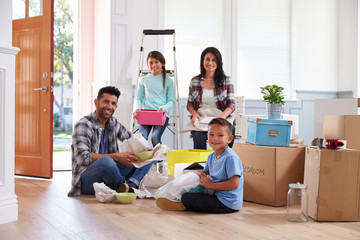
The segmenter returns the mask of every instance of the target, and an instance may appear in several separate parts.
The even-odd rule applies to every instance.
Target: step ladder
[[[173,78],[174,83],[175,87],[176,101],[176,106],[173,107],[173,111],[174,115],[170,115],[169,118],[174,120],[170,123],[170,119],[167,127],[174,135],[175,139],[175,148],[178,149],[178,143],[179,129],[182,129],[181,124],[180,110],[179,95],[178,83],[177,72],[176,51],[175,42],[175,29],[157,30],[144,29],[143,31],[140,50],[140,56],[139,63],[137,80],[134,98],[133,111],[135,111],[136,107],[136,102],[139,83],[140,78],[145,76],[150,73],[150,70],[143,70],[144,46],[144,42],[145,36],[151,35],[155,36],[162,35],[173,35],[173,47],[174,65],[174,69],[166,71],[169,76]],[[133,128],[135,125],[133,117],[131,120],[131,130],[133,133]],[[180,135],[181,149],[183,149],[182,133]]]

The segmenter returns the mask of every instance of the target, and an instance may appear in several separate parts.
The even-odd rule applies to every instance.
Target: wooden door
[[[15,174],[48,178],[52,178],[53,123],[53,81],[52,77],[53,67],[53,0],[47,0],[33,1],[25,0],[24,17],[13,21],[13,46],[20,48],[20,50],[16,57],[15,74]],[[38,3],[38,6],[31,6],[32,1]]]

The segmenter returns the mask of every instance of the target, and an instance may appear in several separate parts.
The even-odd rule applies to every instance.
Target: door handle
[[[34,88],[35,91],[40,91],[41,90],[45,93],[46,93],[48,89],[46,85],[45,85],[41,88]]]

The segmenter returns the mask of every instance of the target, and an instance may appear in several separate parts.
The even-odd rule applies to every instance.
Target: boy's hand
[[[197,170],[197,174],[200,178],[203,174],[205,176],[208,174],[203,170],[199,170],[198,172]]]
[[[205,187],[207,188],[211,188],[212,181],[211,180],[208,176],[207,178],[207,176],[205,173],[201,175],[200,178],[200,185]]]

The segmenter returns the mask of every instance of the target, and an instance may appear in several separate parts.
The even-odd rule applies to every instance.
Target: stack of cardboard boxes
[[[360,134],[360,115],[337,115],[335,116],[325,116],[323,127],[323,137],[326,139],[337,139],[346,140],[347,149],[341,149],[337,150],[329,149],[308,147],[306,150],[304,184],[308,185],[308,213],[311,218],[320,221],[360,221]]]
[[[308,213],[311,218],[320,221],[360,221],[360,115],[338,115],[324,117],[323,138],[328,139],[337,139],[346,140],[347,149],[328,149],[311,146],[297,145],[260,146],[270,144],[262,144],[258,141],[252,140],[252,144],[234,144],[233,150],[238,154],[244,167],[244,200],[272,206],[285,206],[287,202],[287,193],[289,189],[289,184],[299,182],[308,185]],[[258,126],[248,128],[248,139],[252,139],[254,131],[259,131]],[[262,130],[264,135],[272,133],[268,129]],[[288,130],[281,128],[277,128],[278,132]]]
[[[305,146],[290,147],[290,136],[292,121],[284,120],[276,120],[257,118],[248,118],[248,125],[247,138],[248,144],[234,144],[233,149],[241,159],[244,169],[244,200],[274,206],[282,206],[287,204],[287,194],[289,187],[289,183],[303,182],[305,151]]]

